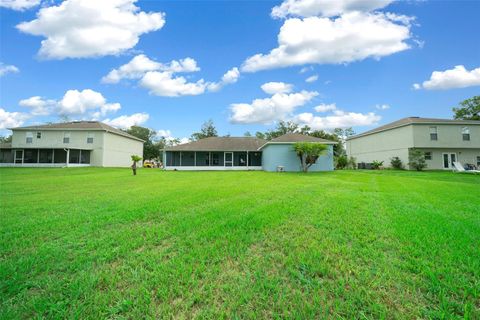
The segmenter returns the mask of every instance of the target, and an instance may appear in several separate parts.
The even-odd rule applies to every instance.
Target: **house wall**
[[[427,166],[427,170],[431,170],[444,169],[443,164],[443,153],[455,153],[457,161],[458,161],[464,165],[468,163],[469,164],[473,164],[478,167],[480,164],[480,148],[476,149],[470,148],[418,148],[425,152],[431,152],[432,156],[432,160],[426,160]]]
[[[136,155],[143,156],[143,142],[107,132],[104,133],[103,150],[103,166],[108,167],[129,167],[132,163],[131,159],[131,155]],[[138,165],[140,166],[140,162]]]
[[[413,136],[414,140],[412,146],[419,148],[480,148],[480,125],[470,125],[448,124],[416,124],[412,126],[413,128]],[[463,141],[462,136],[462,127],[468,127],[470,134],[470,141]],[[437,127],[437,131],[438,139],[432,141],[430,138],[430,127],[434,126]]]
[[[262,166],[264,171],[277,171],[277,166],[283,166],[285,171],[301,171],[301,165],[298,157],[293,149],[293,144],[268,144],[262,148]],[[333,158],[333,146],[329,144],[326,155],[320,156],[316,163],[310,167],[309,171],[330,171],[334,169]]]
[[[39,130],[33,131],[13,130],[12,135],[12,149],[74,149],[91,150],[90,157],[90,166],[103,166],[103,156],[104,134],[107,132],[92,130]],[[31,143],[26,143],[27,132],[32,132],[33,138]],[[65,132],[69,132],[70,136],[69,143],[63,143]],[[89,136],[93,137],[93,143],[87,143],[87,137]],[[37,132],[41,132],[41,138],[37,138]]]
[[[404,164],[408,163],[408,149],[412,147],[414,143],[413,136],[413,127],[410,125],[356,138],[348,140],[346,142],[347,155],[355,158],[357,163],[365,162],[366,163],[370,163],[374,161],[384,161],[384,166],[390,166],[391,157],[399,157]]]
[[[14,130],[12,134],[12,148],[43,148],[47,149],[50,148],[55,149],[70,148],[91,150],[101,148],[103,147],[103,131],[87,131],[64,130],[34,131],[22,131]],[[66,132],[70,132],[70,143],[63,143],[64,133]],[[32,132],[33,136],[32,143],[26,143],[26,136],[27,132]],[[88,132],[92,133],[94,138],[92,143],[87,143],[87,138]],[[37,132],[41,132],[41,138],[38,140],[36,136]]]

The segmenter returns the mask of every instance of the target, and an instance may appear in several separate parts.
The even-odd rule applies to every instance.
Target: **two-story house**
[[[346,142],[347,154],[356,158],[356,163],[371,163],[375,161],[384,161],[384,166],[388,167],[392,157],[399,157],[406,166],[409,161],[409,149],[416,148],[424,152],[427,165],[427,169],[453,169],[453,162],[459,161],[463,164],[473,164],[480,168],[480,121],[467,120],[434,119],[415,117],[405,118],[348,138]]]
[[[60,123],[12,128],[12,144],[0,146],[0,166],[31,166],[35,167],[78,166],[125,167],[131,166],[131,155],[143,155],[143,141],[123,131],[97,121],[73,121],[75,122]]]

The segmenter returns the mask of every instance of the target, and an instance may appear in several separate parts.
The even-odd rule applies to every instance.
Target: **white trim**
[[[189,171],[251,171],[249,170],[255,171],[259,171],[263,170],[263,166],[234,166],[230,167],[220,166],[181,166],[183,167],[177,166],[168,166],[164,168],[167,170]]]
[[[224,151],[224,167],[229,168],[233,167],[234,165],[234,153],[230,151],[226,151],[225,153]],[[226,156],[227,152],[229,154],[231,154],[231,160],[228,162],[232,165],[227,166],[226,164],[227,160],[226,162]]]
[[[67,163],[25,163],[21,164],[9,163],[0,163],[0,167],[48,167],[46,168],[53,167],[67,167]],[[69,164],[68,167],[89,167],[92,165],[88,164]]]
[[[443,152],[442,155],[441,162],[441,166],[443,170],[450,170],[454,169],[454,165],[453,162],[455,162],[459,161],[458,156],[456,152]],[[448,163],[449,167],[447,168],[445,168],[444,164],[444,155],[447,155],[448,157]],[[455,155],[455,161],[452,161],[452,159],[451,155]]]

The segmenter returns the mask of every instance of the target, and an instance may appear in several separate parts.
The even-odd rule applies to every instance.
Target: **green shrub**
[[[399,157],[392,157],[391,160],[391,167],[395,169],[403,170],[404,169],[404,165],[402,161]]]
[[[372,169],[377,170],[383,165],[384,161],[378,161],[374,160],[372,163]]]
[[[343,155],[339,156],[338,155],[335,159],[335,168],[338,169],[345,169],[347,167],[348,163],[348,161],[347,156]]]
[[[357,169],[357,167],[356,158],[352,156],[351,155],[348,159],[348,162],[347,167],[350,169]]]
[[[418,171],[421,171],[427,167],[427,165],[425,159],[425,155],[423,151],[414,148],[410,148],[412,149],[409,149],[409,162],[408,164],[411,169],[414,169]]]

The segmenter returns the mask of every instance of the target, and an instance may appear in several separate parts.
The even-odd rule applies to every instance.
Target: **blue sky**
[[[334,126],[353,126],[356,133],[407,116],[452,118],[451,108],[464,99],[480,94],[480,45],[477,22],[480,11],[480,1],[425,1],[343,0],[337,2],[335,8],[327,0],[318,0],[313,8],[302,0],[266,1],[152,1],[108,0],[99,9],[84,0],[51,1],[29,0],[31,4],[21,7],[16,0],[0,0],[0,64],[0,134],[9,133],[4,128],[59,120],[60,114],[72,119],[97,119],[122,127],[135,123],[178,137],[187,137],[206,120],[212,119],[221,134],[241,135],[245,132],[265,131],[281,120],[291,120],[327,131]],[[136,67],[129,66],[114,80],[104,80],[109,73],[140,55],[144,58]],[[123,24],[118,12],[136,22]],[[97,11],[106,13],[104,18],[94,18]],[[222,81],[222,77],[229,69],[234,71]],[[262,56],[254,61],[247,59],[258,54]],[[178,62],[176,71],[171,63],[172,59]],[[270,14],[277,6],[277,17]],[[271,50],[281,47],[279,55]],[[180,62],[191,57],[190,64]],[[138,23],[140,14],[146,20]],[[279,44],[278,34],[285,40]],[[42,41],[47,43],[41,51]]]

